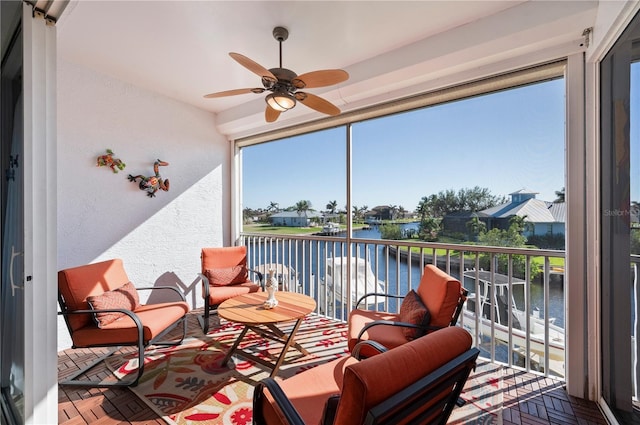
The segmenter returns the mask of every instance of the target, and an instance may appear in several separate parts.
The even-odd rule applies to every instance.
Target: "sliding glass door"
[[[640,130],[640,18],[637,15],[601,63],[601,160],[602,178],[601,182],[602,274],[601,303],[602,359],[602,397],[621,424],[640,423],[640,413],[638,401],[640,368],[638,364],[639,334],[638,314],[640,259]]]
[[[0,176],[0,213],[1,255],[0,336],[0,374],[2,410],[3,423],[24,423],[25,419],[24,399],[25,401],[24,310],[23,270],[24,263],[23,188],[23,103],[22,99],[23,83],[23,68],[22,33],[20,24],[21,2],[2,2],[0,12],[2,19],[2,57],[0,77],[0,161],[2,172]]]

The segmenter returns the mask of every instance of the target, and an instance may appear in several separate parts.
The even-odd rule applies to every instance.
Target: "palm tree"
[[[398,208],[398,212],[399,212],[401,218],[405,218],[406,216],[407,211],[403,206],[399,206]]]
[[[306,218],[306,216],[308,211],[311,211],[311,202],[307,200],[301,200],[296,203],[295,208],[297,212],[300,216],[304,214]]]
[[[267,207],[267,211],[270,212],[278,212],[279,210],[279,204],[275,202],[271,201],[269,207]]]
[[[564,186],[561,190],[557,191],[555,191],[555,194],[557,198],[554,201],[554,203],[564,203],[565,201],[565,188]]]
[[[390,212],[390,216],[391,220],[395,220],[397,217],[398,212],[399,210],[398,206],[394,205],[391,205],[389,208]]]
[[[335,214],[337,207],[337,201],[335,200],[331,201],[326,205],[326,210],[331,214]]]

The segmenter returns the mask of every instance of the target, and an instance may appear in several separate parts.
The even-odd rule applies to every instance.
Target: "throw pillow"
[[[401,322],[409,323],[423,327],[428,326],[431,318],[429,311],[422,301],[417,293],[412,289],[407,294],[402,301],[399,314]],[[423,329],[404,327],[403,331],[407,339],[411,340],[423,336],[427,332]]]
[[[87,297],[87,301],[91,309],[96,310],[112,309],[119,308],[133,311],[140,306],[139,297],[135,287],[130,281],[124,285],[111,291],[107,291],[100,295]],[[124,313],[116,312],[96,312],[93,317],[98,327],[102,327],[107,325],[124,316]]]
[[[246,267],[242,265],[239,265],[230,267],[209,269],[205,270],[205,275],[208,279],[210,284],[214,286],[225,286],[227,285],[245,283],[248,279],[248,271]]]

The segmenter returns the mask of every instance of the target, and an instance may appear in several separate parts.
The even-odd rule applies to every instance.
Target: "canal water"
[[[299,283],[304,286],[305,292],[310,291],[318,279],[324,280],[324,258],[346,256],[345,247],[343,238],[336,238],[334,242],[321,242],[312,244],[307,241],[297,246],[297,252],[291,252],[288,247],[283,247],[278,243],[274,245],[261,245],[258,259],[273,258],[276,251],[277,262],[292,265],[298,274]],[[411,288],[416,288],[423,273],[418,262],[412,262],[410,271],[406,260],[396,261],[396,256],[391,253],[386,261],[385,247],[369,245],[365,248],[362,243],[352,252],[361,258],[367,258],[371,268],[375,271],[378,279],[387,284],[391,294],[405,294]],[[549,286],[549,314],[555,321],[556,326],[564,327],[564,300],[562,279],[554,279]],[[532,282],[530,289],[530,310],[540,310],[540,317],[544,317],[544,294],[542,282]],[[382,239],[378,225],[367,229],[354,231],[354,238],[371,239]],[[514,288],[514,298],[517,306],[520,310],[524,310],[524,289],[520,288]],[[475,292],[473,279],[464,278],[464,286]],[[402,229],[418,229],[418,223],[408,223],[400,225]],[[389,307],[393,309],[396,305],[393,301]],[[321,268],[315,267],[319,259]],[[460,279],[453,270],[451,274]],[[319,270],[320,276],[314,274]],[[290,251],[292,258],[290,262],[289,257]],[[342,314],[337,314],[339,319]]]

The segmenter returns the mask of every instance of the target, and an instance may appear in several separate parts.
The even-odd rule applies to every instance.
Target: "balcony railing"
[[[564,259],[564,251],[496,247],[354,238],[310,236],[287,236],[243,233],[240,242],[248,247],[249,266],[266,271],[273,268],[283,289],[307,294],[317,300],[317,313],[338,320],[346,320],[347,314],[362,294],[375,291],[403,295],[410,289],[417,287],[425,264],[434,264],[463,282],[470,294],[458,324],[468,329],[484,356],[492,361],[528,371],[565,379],[564,300]],[[400,303],[381,298],[368,308],[398,312]]]

